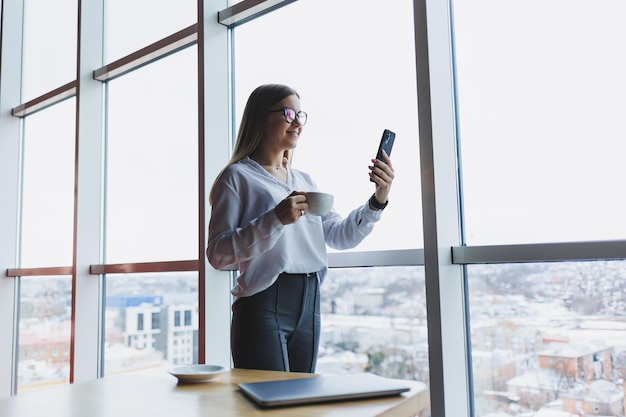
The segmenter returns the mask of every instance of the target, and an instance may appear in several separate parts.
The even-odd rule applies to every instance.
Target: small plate
[[[178,378],[179,382],[191,383],[204,382],[218,378],[222,374],[228,371],[228,369],[222,366],[214,365],[205,365],[200,364],[196,365],[181,366],[168,370],[168,373]]]

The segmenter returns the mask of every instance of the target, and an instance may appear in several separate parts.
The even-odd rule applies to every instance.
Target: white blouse
[[[382,211],[371,210],[367,202],[343,218],[334,209],[324,216],[305,215],[293,224],[283,225],[274,211],[275,206],[294,191],[319,191],[309,174],[293,169],[287,164],[288,179],[285,184],[269,173],[254,160],[246,158],[227,168],[217,183],[214,191],[206,254],[211,265],[217,269],[238,269],[240,273],[232,293],[236,298],[253,295],[266,289],[274,283],[280,273],[307,273],[316,272],[321,284],[328,271],[326,245],[336,249],[345,249],[355,247],[373,230],[374,224],[380,219]]]

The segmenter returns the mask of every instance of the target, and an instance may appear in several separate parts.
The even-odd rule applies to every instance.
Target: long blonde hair
[[[209,204],[212,204],[216,184],[219,180],[226,169],[231,165],[251,155],[258,148],[262,141],[267,121],[267,113],[271,107],[285,98],[291,95],[296,95],[299,99],[299,94],[292,88],[285,85],[277,84],[266,84],[258,87],[250,94],[243,113],[232,157],[228,163],[217,176],[211,188],[209,195]],[[292,150],[285,150],[285,157],[291,160],[292,156]]]

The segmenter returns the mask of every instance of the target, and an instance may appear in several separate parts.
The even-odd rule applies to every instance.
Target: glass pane
[[[25,118],[24,141],[23,191],[21,237],[21,265],[25,267],[64,266],[73,265],[73,242],[75,151],[75,99],[71,98],[34,114]]]
[[[118,263],[198,259],[198,173],[197,166],[198,144],[196,47],[191,47],[108,83],[108,162],[106,218],[106,263]]]
[[[626,38],[626,26],[622,24],[626,3],[621,1],[548,0],[516,1],[481,0],[471,2],[455,1],[454,6],[458,93],[467,243],[472,245],[562,241],[626,239],[626,218],[623,214],[623,180],[626,176],[626,166],[623,162],[626,145],[623,133],[626,129],[626,102],[622,99],[626,94],[626,55],[618,52],[623,49],[622,40]]]
[[[72,81],[76,80],[77,30],[78,0],[25,0],[24,5],[24,28],[23,65],[23,101],[25,102]]]
[[[250,92],[259,85],[276,82],[293,86],[301,95],[302,109],[310,115],[294,157],[293,167],[310,173],[321,190],[335,195],[335,209],[344,216],[367,200],[375,190],[367,175],[367,167],[374,157],[383,129],[388,128],[397,134],[392,156],[396,176],[388,207],[374,231],[356,250],[401,249],[423,247],[419,176],[419,159],[412,1],[406,0],[389,2],[353,0],[339,2],[332,0],[301,0],[236,28],[235,69],[237,124]],[[381,7],[386,17],[381,19]]]
[[[198,273],[170,273],[114,275],[106,277],[105,344],[105,374],[109,375],[152,367],[161,367],[165,365],[189,364],[198,363]]]
[[[19,345],[18,374],[18,391],[40,388],[55,384],[69,383],[71,327],[71,306],[72,280],[70,276],[64,277],[47,277],[39,276],[19,278],[21,282],[19,316]]]
[[[477,265],[468,267],[474,390],[476,416],[508,415],[513,416],[546,415],[597,415],[618,417],[624,415],[624,401],[623,382],[626,375],[626,307],[623,294],[626,280],[626,262],[591,262],[501,265]]]
[[[373,268],[349,268],[331,269],[321,288],[321,340],[316,372],[322,374],[337,374],[369,372],[388,377],[420,381],[424,383],[424,394],[426,398],[429,382],[428,346],[424,267],[377,267]],[[416,410],[415,415],[428,415],[425,410]]]
[[[166,0],[105,0],[105,52],[106,62],[112,62],[196,23],[197,19],[197,0],[178,0],[174,2]]]

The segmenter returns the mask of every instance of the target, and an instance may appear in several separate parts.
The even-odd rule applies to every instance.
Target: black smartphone
[[[392,131],[386,128],[383,132],[379,145],[376,156],[377,159],[384,161],[382,154],[383,149],[387,155],[390,157],[393,146],[395,139],[396,134]],[[375,182],[371,179],[370,177],[370,181]]]

